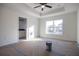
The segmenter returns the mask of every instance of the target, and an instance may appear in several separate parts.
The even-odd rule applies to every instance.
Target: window
[[[61,19],[57,20],[47,21],[46,23],[46,34],[63,34],[63,20]]]

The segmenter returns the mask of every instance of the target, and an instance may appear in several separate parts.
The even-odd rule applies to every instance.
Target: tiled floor
[[[2,47],[0,47],[0,56],[79,56],[79,49],[76,44],[75,42],[71,42],[58,40],[52,39],[44,39],[40,38],[39,40],[37,39],[36,41],[36,38],[34,42],[34,40],[20,41],[17,43],[9,45]],[[47,49],[46,44],[47,41],[51,41],[52,43],[52,51],[50,52],[46,51],[46,47]]]

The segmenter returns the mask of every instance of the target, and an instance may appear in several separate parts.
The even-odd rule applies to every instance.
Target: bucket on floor
[[[47,42],[46,43],[46,50],[50,52],[52,49],[52,43],[53,42],[49,41]]]

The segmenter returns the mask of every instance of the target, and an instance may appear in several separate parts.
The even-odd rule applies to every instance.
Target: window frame
[[[49,32],[48,29],[47,24],[47,20],[46,23],[46,34],[50,34],[59,35],[63,35],[64,31],[64,28],[63,19],[58,19],[54,20],[48,20],[53,22],[53,26],[52,25],[53,31],[54,32]],[[56,25],[54,24],[55,22],[53,21],[57,21],[55,20],[62,20],[62,27],[58,27],[61,28],[62,28],[62,32],[58,34],[55,32],[54,33],[55,28],[58,28],[54,26]]]

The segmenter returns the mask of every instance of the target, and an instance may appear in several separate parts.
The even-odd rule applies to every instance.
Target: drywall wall
[[[34,24],[36,29],[35,30],[35,38],[37,35],[37,31],[38,33],[37,28],[37,24],[38,26],[37,22],[39,21],[36,21],[37,18],[30,16],[26,13],[24,13],[21,11],[15,9],[11,7],[10,9],[10,7],[6,7],[7,5],[7,3],[5,7],[5,4],[2,4],[2,6],[0,6],[0,46],[3,46],[9,44],[15,43],[19,41],[19,30],[18,32],[19,26],[19,17],[22,17],[27,18],[27,24],[29,25],[26,25],[28,29],[30,25],[30,24]],[[9,4],[8,4],[9,6],[11,5]],[[25,32],[28,33],[28,32],[29,31]]]
[[[79,47],[79,10],[78,8],[77,15],[77,41]]]
[[[51,16],[53,17],[41,18],[40,23],[40,37],[53,38],[64,40],[75,41],[76,41],[77,37],[76,38],[77,34],[76,35],[77,31],[76,33],[77,29],[77,12],[71,12],[73,13],[62,14],[64,15],[54,16],[55,17]],[[46,26],[45,25],[46,21],[51,20],[55,19],[53,20],[59,19],[63,19],[63,28],[64,30],[63,35],[59,35],[47,34],[45,32],[45,28]]]
[[[1,11],[0,16],[1,14],[0,21],[0,46],[6,45],[9,44],[14,43],[18,41],[18,33],[17,35],[18,31],[17,33],[18,26],[17,28],[18,22],[18,21],[15,13],[7,8],[3,7],[1,7]]]

